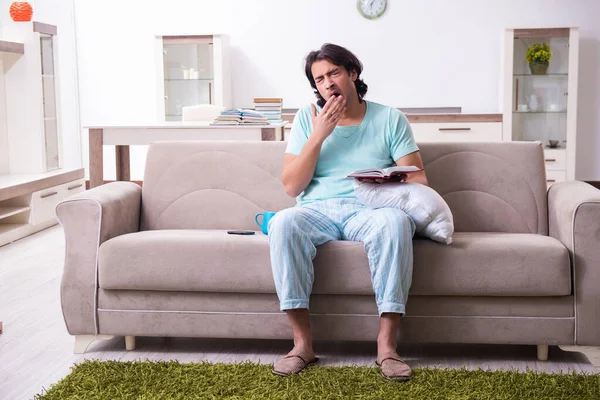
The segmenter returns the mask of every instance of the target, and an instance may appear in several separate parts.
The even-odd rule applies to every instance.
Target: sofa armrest
[[[571,257],[575,302],[575,344],[600,346],[600,191],[592,186],[581,181],[569,181],[554,184],[548,191],[549,234],[563,243],[568,249]]]
[[[64,229],[66,250],[64,267],[61,284],[61,301],[63,314],[68,332],[73,335],[98,334],[97,311],[97,258],[99,246],[104,242],[114,237],[139,230],[141,199],[141,188],[137,184],[129,182],[113,182],[75,195],[59,203],[56,208],[57,217]]]

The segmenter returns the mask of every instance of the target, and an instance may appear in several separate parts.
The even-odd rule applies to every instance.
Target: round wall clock
[[[387,0],[357,0],[357,8],[360,14],[364,17],[368,19],[376,19],[383,15],[386,9],[387,4]]]

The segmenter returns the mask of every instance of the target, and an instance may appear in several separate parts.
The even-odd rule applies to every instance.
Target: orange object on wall
[[[11,17],[13,21],[22,22],[31,21],[33,10],[32,6],[27,2],[14,2],[10,5],[9,12]]]

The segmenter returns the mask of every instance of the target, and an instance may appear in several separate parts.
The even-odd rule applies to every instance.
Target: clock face
[[[363,17],[370,19],[375,19],[379,17],[384,13],[386,9],[386,5],[387,1],[385,0],[357,0],[357,8]]]

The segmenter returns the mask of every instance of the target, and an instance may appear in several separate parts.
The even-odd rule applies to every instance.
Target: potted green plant
[[[534,43],[529,47],[527,51],[526,58],[528,62],[530,67],[531,73],[535,75],[539,75],[546,74],[552,54],[549,47],[547,43]]]

